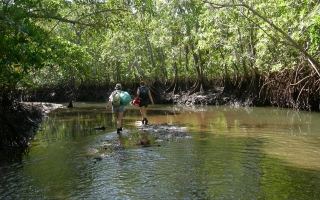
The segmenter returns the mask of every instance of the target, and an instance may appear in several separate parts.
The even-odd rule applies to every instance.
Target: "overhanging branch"
[[[210,2],[206,0],[201,0],[202,2],[207,3],[214,7],[215,8],[236,7],[240,7],[238,6],[244,7],[251,11],[253,14],[257,16],[272,27],[277,31],[283,36],[284,36],[287,41],[293,45],[293,47],[303,54],[308,60],[310,63],[312,67],[318,75],[320,78],[320,74],[318,69],[320,69],[320,64],[310,55],[295,41],[287,34],[281,29],[274,24],[259,13],[254,9],[245,3],[244,4],[243,0],[238,0],[242,3],[240,4],[218,4]]]

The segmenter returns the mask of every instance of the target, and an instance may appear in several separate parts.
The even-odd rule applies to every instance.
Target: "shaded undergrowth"
[[[33,139],[35,134],[39,127],[39,125],[45,116],[44,112],[38,107],[30,105],[24,105],[16,101],[11,101],[7,99],[2,98],[0,101],[0,154],[1,160],[12,161],[18,161],[28,154],[29,150],[29,142]]]

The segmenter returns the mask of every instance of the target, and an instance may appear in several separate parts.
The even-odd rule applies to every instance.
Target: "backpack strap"
[[[141,88],[146,88],[147,92],[149,90],[146,86],[142,86],[140,87],[139,88],[140,92],[141,90]]]

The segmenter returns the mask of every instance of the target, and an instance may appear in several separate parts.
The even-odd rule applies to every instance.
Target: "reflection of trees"
[[[176,148],[173,144],[167,156],[178,155],[187,155],[170,159],[169,167],[178,171],[167,176],[167,181],[163,176],[161,181],[173,184],[183,185],[189,191],[197,187],[197,194],[202,197],[221,196],[232,193],[234,197],[253,199],[258,196],[267,199],[279,197],[288,198],[292,195],[296,197],[303,197],[296,191],[315,191],[319,186],[315,184],[318,179],[309,179],[315,174],[292,167],[286,167],[284,162],[295,160],[300,163],[299,157],[310,150],[310,143],[306,142],[313,138],[312,134],[316,135],[316,129],[320,127],[316,123],[315,115],[299,113],[292,111],[267,108],[255,108],[251,110],[222,107],[209,111],[204,110],[199,112],[185,111],[170,112],[166,115],[156,113],[163,113],[163,110],[150,110],[150,117],[158,122],[165,122],[182,123],[194,130],[196,139],[182,142],[184,148]],[[88,135],[97,133],[90,129],[97,125],[105,124],[109,127],[113,126],[112,115],[98,112],[89,114],[83,111],[81,115],[74,113],[64,117],[65,112],[58,115],[53,114],[50,121],[45,121],[53,132],[58,134],[56,137],[65,138],[72,137],[74,138],[84,136],[79,132],[88,126]],[[140,113],[136,110],[128,110],[125,117],[135,119]],[[284,154],[289,155],[294,149],[296,157],[288,158]],[[284,148],[289,145],[294,146],[293,150]],[[301,182],[306,183],[301,189]],[[274,158],[274,152],[279,154]],[[278,146],[283,147],[280,152]],[[305,157],[307,163],[311,163]],[[293,137],[294,134],[300,137]],[[284,141],[286,145],[282,146]],[[182,173],[184,177],[180,178]],[[75,135],[67,135],[73,133]]]
[[[106,113],[102,112],[92,112],[94,111],[88,112],[84,111],[80,111],[72,112],[55,111],[49,114],[49,118],[42,122],[42,127],[44,128],[42,131],[38,132],[37,137],[41,139],[50,140],[54,140],[76,138],[81,137],[89,135],[95,134],[98,132],[96,130],[92,130],[94,127],[103,125],[108,127],[112,127],[114,123],[113,123],[111,114],[107,115]]]
[[[316,123],[309,114],[301,114],[294,111],[273,109],[269,108],[255,108],[249,112],[244,109],[228,109],[220,110],[214,114],[194,115],[199,117],[195,117],[198,123],[205,123],[207,127],[198,124],[194,122],[193,126],[198,128],[200,140],[196,140],[195,147],[198,159],[197,170],[201,176],[202,181],[198,184],[207,184],[209,192],[211,196],[220,196],[232,191],[233,197],[245,197],[249,199],[255,198],[257,195],[267,199],[287,199],[291,196],[298,197],[303,197],[304,195],[297,192],[300,184],[299,179],[301,169],[296,169],[293,167],[285,167],[283,162],[295,163],[306,164],[317,169],[315,159],[320,155],[307,156],[313,152],[311,144],[304,141],[312,139],[319,129],[318,125],[311,126],[311,122]],[[280,152],[277,154],[280,160],[273,159],[274,154],[270,154],[270,144],[276,144],[281,145],[285,155]],[[310,185],[306,184],[302,191],[314,191],[315,180]],[[301,180],[308,183],[306,176],[310,178],[310,173],[306,172]],[[204,127],[208,134],[201,133]],[[291,154],[291,158],[285,156]],[[292,145],[292,149],[287,148]]]

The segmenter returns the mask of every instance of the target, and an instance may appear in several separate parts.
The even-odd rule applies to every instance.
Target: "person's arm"
[[[110,109],[109,108],[110,103],[111,105],[112,99],[111,101],[112,96],[112,92],[111,95],[110,94],[109,99],[107,103],[106,110]]]
[[[139,96],[140,92],[139,87],[137,90],[137,96]]]
[[[109,108],[109,105],[111,101],[110,102],[110,98],[109,101],[107,103],[106,110],[110,109]]]
[[[152,105],[154,105],[154,103],[150,90],[148,90],[148,94],[151,102],[152,102]]]

